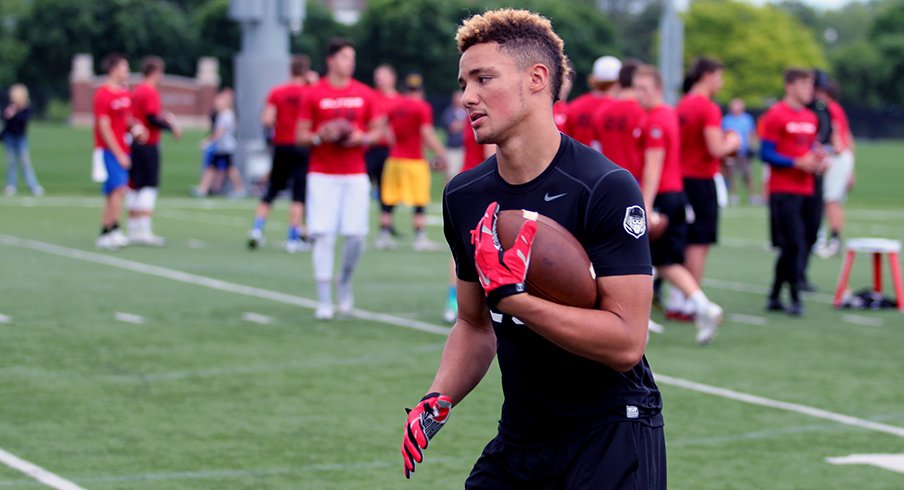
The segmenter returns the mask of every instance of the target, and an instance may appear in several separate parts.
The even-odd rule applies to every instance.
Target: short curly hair
[[[459,52],[463,53],[475,44],[498,43],[502,49],[514,57],[520,67],[525,67],[537,63],[545,65],[550,71],[552,101],[557,100],[563,80],[567,76],[572,76],[569,60],[564,53],[564,42],[554,31],[549,19],[531,11],[511,9],[498,9],[475,15],[465,20],[457,31],[456,40]]]

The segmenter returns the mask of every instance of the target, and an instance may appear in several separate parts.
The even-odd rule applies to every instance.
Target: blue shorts
[[[102,188],[104,195],[109,195],[119,188],[127,185],[129,180],[129,171],[121,166],[112,152],[108,150],[103,150],[104,164],[108,175],[107,179],[104,183]]]

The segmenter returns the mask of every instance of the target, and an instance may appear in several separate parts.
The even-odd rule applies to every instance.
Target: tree
[[[753,106],[762,106],[767,98],[782,96],[782,73],[787,67],[825,68],[827,64],[824,52],[811,31],[784,11],[768,5],[759,7],[734,0],[699,0],[692,3],[685,17],[685,61],[688,65],[694,57],[704,55],[720,59],[725,65],[725,85],[719,96],[723,101],[735,97],[740,97]]]
[[[192,17],[193,31],[197,33],[198,41],[191,51],[193,59],[202,56],[210,56],[218,59],[221,81],[226,86],[234,85],[233,68],[233,57],[240,50],[241,40],[241,32],[239,24],[228,18],[229,0],[208,0],[193,12]]]
[[[17,72],[25,58],[27,50],[26,46],[16,36],[16,26],[27,11],[27,3],[23,0],[4,0],[0,5],[0,87],[4,87],[18,81]],[[4,98],[6,94],[0,94],[0,99]]]
[[[291,45],[293,53],[304,53],[311,57],[313,67],[321,72],[325,71],[325,48],[331,38],[339,36],[353,38],[351,28],[335,21],[331,12],[319,0],[307,0],[307,6],[306,15],[300,35],[293,37]]]
[[[899,0],[888,4],[876,18],[870,32],[870,39],[880,55],[881,62],[874,68],[885,71],[884,76],[878,84],[879,96],[884,102],[899,105],[904,105],[904,0]]]

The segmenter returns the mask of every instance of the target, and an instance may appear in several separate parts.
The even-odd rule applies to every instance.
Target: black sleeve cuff
[[[488,293],[486,300],[489,307],[494,307],[503,299],[510,296],[527,292],[526,291],[525,283],[515,283],[517,284],[512,284],[501,286]]]

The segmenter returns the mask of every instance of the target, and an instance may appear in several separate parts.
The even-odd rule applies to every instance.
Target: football
[[[566,229],[554,220],[534,212],[522,210],[505,210],[498,212],[496,227],[499,241],[505,250],[511,247],[522,225],[526,220],[531,219],[537,221],[537,231],[531,248],[530,263],[527,275],[526,286],[528,293],[559,304],[584,308],[592,308],[596,306],[598,297],[595,277],[589,257],[580,242]]]
[[[650,243],[657,240],[664,234],[668,227],[669,223],[668,216],[654,211],[655,212],[650,213],[649,225],[648,230]]]

